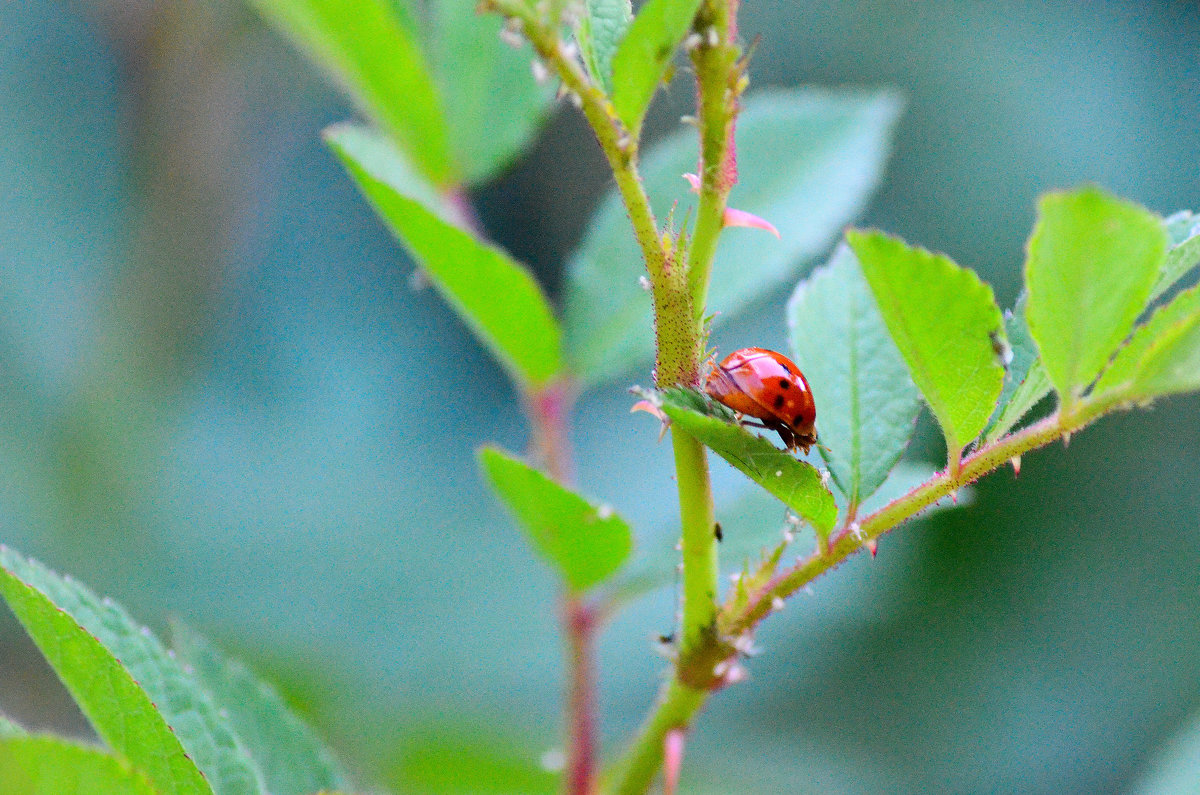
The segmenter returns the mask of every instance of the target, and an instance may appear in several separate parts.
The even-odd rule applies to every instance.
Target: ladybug
[[[748,423],[778,432],[788,450],[802,449],[806,453],[816,442],[815,417],[816,413],[814,400],[806,379],[794,362],[776,351],[753,347],[736,350],[713,368],[706,379],[705,390],[709,396],[740,414],[758,419],[763,424]]]

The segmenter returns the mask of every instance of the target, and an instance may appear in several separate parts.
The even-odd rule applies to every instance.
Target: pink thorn
[[[779,231],[769,222],[751,213],[731,208],[726,208],[723,221],[725,227],[747,227],[761,229],[772,233],[777,239],[781,239]]]
[[[692,191],[698,194],[701,189],[701,181],[698,175],[691,173],[686,173],[681,176],[690,184]]]
[[[676,728],[667,732],[664,738],[664,782],[663,791],[664,795],[674,795],[677,790],[683,758],[685,736],[683,728]]]
[[[1018,455],[1012,457],[1009,462],[1014,472],[1014,477],[1018,477],[1021,467],[1021,457]]]
[[[663,422],[668,422],[669,420],[659,407],[649,400],[639,400],[630,408],[630,413],[643,412],[650,414]]]
[[[877,555],[878,545],[878,539],[872,539],[867,542],[867,547],[873,559]]]
[[[656,405],[650,401],[646,400],[642,400],[635,403],[630,409],[630,413],[643,412],[650,414],[660,420],[661,424],[658,440],[661,443],[670,424],[670,418]]]

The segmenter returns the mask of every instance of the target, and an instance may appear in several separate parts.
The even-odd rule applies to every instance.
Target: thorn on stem
[[[873,559],[876,557],[878,549],[878,539],[870,539],[866,545]]]
[[[1009,462],[1012,467],[1014,473],[1014,477],[1018,477],[1021,467],[1021,455],[1017,455],[1010,458]]]
[[[664,738],[664,780],[663,789],[664,795],[673,795],[677,792],[685,743],[685,736],[683,728],[675,728],[668,731]]]

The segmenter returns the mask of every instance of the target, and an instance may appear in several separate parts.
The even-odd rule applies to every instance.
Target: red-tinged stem
[[[532,426],[532,437],[530,441],[530,454],[556,481],[568,485],[573,479],[573,458],[568,431],[569,419],[576,395],[574,383],[566,379],[558,379],[547,384],[529,394],[526,402],[527,410]]]
[[[572,795],[591,795],[595,792],[597,757],[594,658],[593,649],[597,619],[596,611],[579,597],[572,595],[565,598],[563,624],[567,631],[569,649],[568,660],[568,724],[569,746],[565,785],[565,790]]]

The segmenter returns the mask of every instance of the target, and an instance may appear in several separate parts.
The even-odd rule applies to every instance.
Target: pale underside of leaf
[[[837,485],[856,507],[883,483],[893,465],[899,460],[912,435],[921,405],[920,396],[903,358],[889,334],[852,251],[843,245],[837,249],[831,261],[798,285],[788,305],[788,320],[793,352],[812,389],[817,407],[817,422],[821,452]]]

